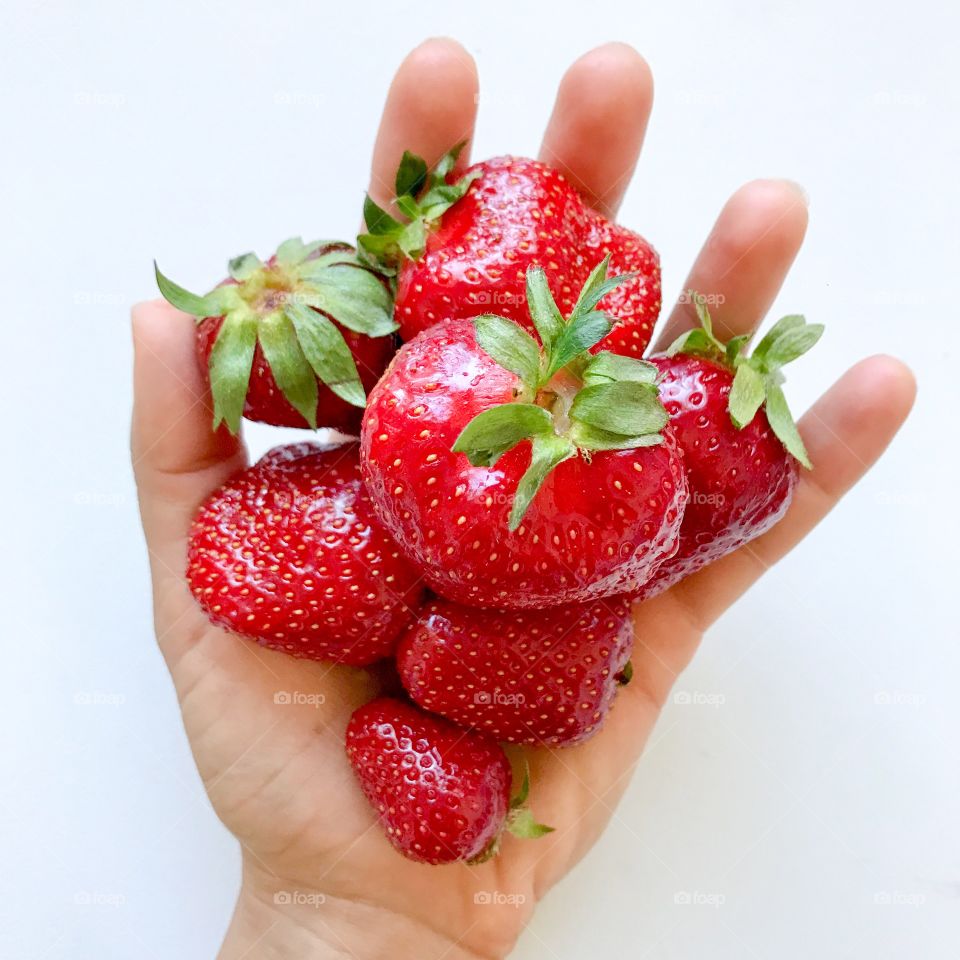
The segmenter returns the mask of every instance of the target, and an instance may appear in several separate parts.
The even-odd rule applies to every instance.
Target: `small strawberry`
[[[477,610],[439,599],[427,604],[401,641],[396,653],[398,671],[409,694],[421,707],[467,727],[483,730],[504,742],[559,746],[583,742],[599,730],[611,706],[628,660],[633,638],[631,606],[627,598],[617,597],[579,605],[531,611]]]
[[[214,429],[224,422],[232,433],[238,432],[241,416],[275,425],[295,427],[330,427],[353,433],[359,425],[366,393],[380,377],[395,349],[390,293],[381,278],[360,262],[351,246],[328,240],[305,245],[298,237],[285,242],[265,264],[252,253],[237,257],[229,263],[230,278],[202,297],[195,296],[155,271],[161,293],[175,307],[198,318],[198,356],[213,393]]]
[[[530,266],[541,265],[561,311],[568,315],[593,266],[609,254],[613,272],[634,275],[600,303],[613,320],[612,331],[596,348],[641,358],[660,310],[660,267],[656,252],[641,236],[614,224],[586,206],[574,187],[557,171],[539,161],[503,156],[476,164],[457,180],[451,175],[462,144],[445,156],[431,173],[422,158],[405,152],[396,179],[396,207],[409,221],[398,221],[368,198],[364,209],[368,232],[357,240],[367,254],[397,271],[395,315],[405,341],[438,322],[472,317],[483,311],[494,311],[532,330],[525,308],[525,277]]]
[[[710,315],[702,298],[692,293],[701,325],[678,338],[665,354],[650,358],[660,371],[660,396],[671,416],[671,425],[683,450],[690,495],[681,527],[679,551],[663,564],[639,597],[653,596],[707,564],[765,533],[784,515],[790,503],[800,464],[808,468],[811,464],[783,394],[781,368],[810,349],[822,335],[823,325],[806,323],[802,316],[786,316],[777,322],[749,356],[744,352],[747,336],[736,337],[725,345],[714,336]]]
[[[360,477],[357,443],[326,447],[303,442],[274,449],[210,496],[194,519],[189,541],[187,577],[191,590],[213,622],[265,646],[300,658],[333,660],[353,665],[366,665],[389,655],[423,598],[419,577],[375,518]]]
[[[567,320],[560,315],[542,270],[532,267],[527,278],[528,307],[544,347],[511,320],[489,314],[432,327],[402,348],[369,399],[362,430],[363,473],[380,518],[439,595],[469,605],[502,608],[547,607],[635,591],[674,550],[687,493],[682,461],[655,388],[656,368],[645,362],[604,352],[591,356],[587,351],[610,331],[611,321],[594,307],[620,280],[606,278],[606,260],[594,269]]]
[[[402,701],[383,696],[354,711],[346,731],[346,752],[364,793],[380,819],[392,844],[409,859],[434,864],[485,859],[495,854],[504,828],[523,838],[537,838],[552,829],[536,823],[524,805],[528,787],[526,778],[517,799],[510,801],[511,770],[508,758],[490,735],[465,730]]]

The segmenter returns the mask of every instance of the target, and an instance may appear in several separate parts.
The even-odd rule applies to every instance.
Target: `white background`
[[[815,354],[794,366],[789,390],[801,410],[854,359],[877,350],[898,353],[919,373],[920,393],[916,414],[883,462],[813,536],[713,629],[678,689],[715,705],[672,703],[664,714],[615,823],[587,861],[546,900],[515,954],[522,959],[621,956],[656,958],[954,958],[960,945],[960,873],[956,593],[957,347],[958,18],[939,3],[564,3],[384,4],[166,2],[152,7],[120,1],[9,3],[0,26],[3,132],[0,166],[4,425],[2,581],[0,947],[3,958],[213,958],[237,889],[239,853],[206,804],[150,627],[147,573],[126,449],[130,397],[127,305],[152,296],[151,258],[189,288],[207,288],[220,277],[227,257],[252,248],[266,254],[288,235],[350,235],[356,224],[376,123],[388,80],[407,49],[431,33],[458,36],[479,60],[482,90],[475,154],[534,153],[563,67],[586,48],[610,38],[630,41],[649,58],[657,78],[657,99],[645,153],[621,217],[658,244],[670,298],[727,194],[755,175],[802,180],[812,197],[809,239],[774,312],[801,310],[829,328]],[[276,439],[265,428],[251,434],[256,452]]]

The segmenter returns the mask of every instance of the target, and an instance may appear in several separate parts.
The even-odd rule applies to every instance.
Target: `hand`
[[[143,522],[150,554],[158,640],[175,682],[194,756],[214,808],[243,846],[243,885],[221,958],[283,956],[380,958],[502,957],[509,952],[537,900],[590,849],[611,816],[672,684],[694,654],[703,631],[764,572],[807,534],[881,454],[909,411],[915,389],[910,372],[894,358],[874,357],[856,364],[803,418],[800,429],[816,469],[803,475],[787,517],[768,534],[635,610],[634,674],[600,735],[577,749],[526,751],[533,783],[532,809],[557,832],[535,842],[505,838],[500,857],[482,865],[423,866],[404,860],[389,847],[343,756],[343,735],[350,713],[380,688],[376,672],[293,660],[242,641],[209,624],[184,583],[186,539],[192,514],[207,495],[247,462],[243,445],[222,431],[212,435],[207,397],[194,354],[194,320],[157,301],[134,309],[135,403],[132,444]],[[596,209],[613,216],[636,163],[653,96],[649,68],[635,51],[610,43],[577,60],[562,81],[540,155],[567,175]],[[684,287],[719,296],[713,319],[723,339],[755,329],[771,305],[804,236],[808,213],[802,193],[786,181],[749,182],[725,205]],[[389,202],[393,173],[404,148],[434,161],[456,142],[473,137],[477,88],[475,65],[465,50],[450,40],[431,40],[418,47],[400,67],[388,97],[373,158],[371,193],[382,204]],[[689,305],[675,307],[660,338],[661,346],[694,322]],[[511,903],[483,903],[485,892],[513,897]]]

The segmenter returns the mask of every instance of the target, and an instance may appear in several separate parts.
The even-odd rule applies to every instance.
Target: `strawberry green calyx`
[[[809,324],[802,315],[787,315],[777,321],[749,355],[744,352],[749,336],[740,335],[725,343],[715,336],[705,297],[689,290],[688,295],[693,300],[701,326],[688,331],[675,340],[666,351],[669,357],[681,353],[704,357],[724,365],[735,372],[727,405],[731,420],[737,429],[742,429],[752,421],[760,407],[764,407],[770,427],[789,453],[808,469],[813,468],[782,389],[784,378],[781,368],[810,350],[820,338],[824,329],[823,324]]]
[[[391,296],[383,281],[360,260],[352,247],[341,242],[324,240],[306,244],[296,237],[284,242],[267,264],[250,252],[229,261],[230,282],[223,283],[202,297],[191,293],[165,277],[154,263],[160,293],[170,304],[200,320],[224,317],[208,360],[214,410],[213,429],[225,423],[232,434],[237,434],[242,416],[255,352],[258,343],[280,392],[314,429],[317,425],[318,379],[346,402],[362,409],[366,399],[353,356],[336,322],[355,333],[379,338],[395,331]]]
[[[530,787],[529,765],[525,763],[523,779],[516,795],[511,799],[509,809],[501,832],[476,856],[469,861],[472,866],[488,861],[498,854],[504,830],[519,839],[538,839],[554,831],[554,827],[539,823],[527,805]]]
[[[556,305],[542,269],[534,266],[526,274],[527,305],[541,344],[512,320],[488,314],[473,319],[478,345],[500,365],[518,376],[520,382],[514,401],[489,408],[474,417],[457,438],[452,450],[465,453],[473,466],[493,466],[502,455],[526,439],[531,441],[531,463],[518,484],[508,523],[510,531],[516,530],[539,488],[554,467],[577,454],[589,458],[592,452],[659,445],[668,416],[658,396],[656,366],[647,362],[606,352],[590,355],[589,350],[611,331],[612,322],[606,314],[595,309],[600,299],[630,276],[607,277],[609,255],[591,272],[569,317],[564,318]]]
[[[451,206],[464,196],[470,185],[480,173],[475,171],[464,175],[451,184],[447,179],[467,141],[462,141],[445,154],[431,171],[423,158],[408,151],[404,152],[395,177],[395,206],[408,221],[398,220],[380,206],[367,194],[363,212],[368,233],[358,235],[358,248],[385,271],[393,271],[405,259],[418,260],[424,252],[428,231]]]

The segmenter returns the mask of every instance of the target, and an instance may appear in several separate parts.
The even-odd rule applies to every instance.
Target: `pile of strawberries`
[[[242,417],[283,426],[334,428],[355,438],[331,444],[297,443],[274,449],[207,499],[193,524],[187,568],[188,584],[213,623],[291,656],[363,667],[391,657],[407,698],[381,697],[355,711],[346,731],[346,753],[391,842],[406,856],[429,863],[484,859],[496,853],[504,829],[524,838],[547,833],[526,807],[527,777],[511,800],[512,775],[501,743],[567,747],[596,735],[630,671],[631,607],[771,528],[788,508],[800,464],[810,465],[783,396],[781,367],[811,347],[823,330],[795,315],[781,319],[747,356],[744,336],[723,344],[715,335],[703,299],[693,294],[700,322],[661,354],[643,360],[660,307],[659,257],[644,239],[592,211],[558,172],[537,161],[505,157],[479,163],[457,177],[455,148],[431,171],[420,157],[405,153],[397,175],[394,214],[367,200],[359,243],[286,241],[266,263],[249,253],[230,262],[228,279],[201,298],[156,273],[163,296],[198,319],[197,351],[210,383],[215,427],[237,432]]]

